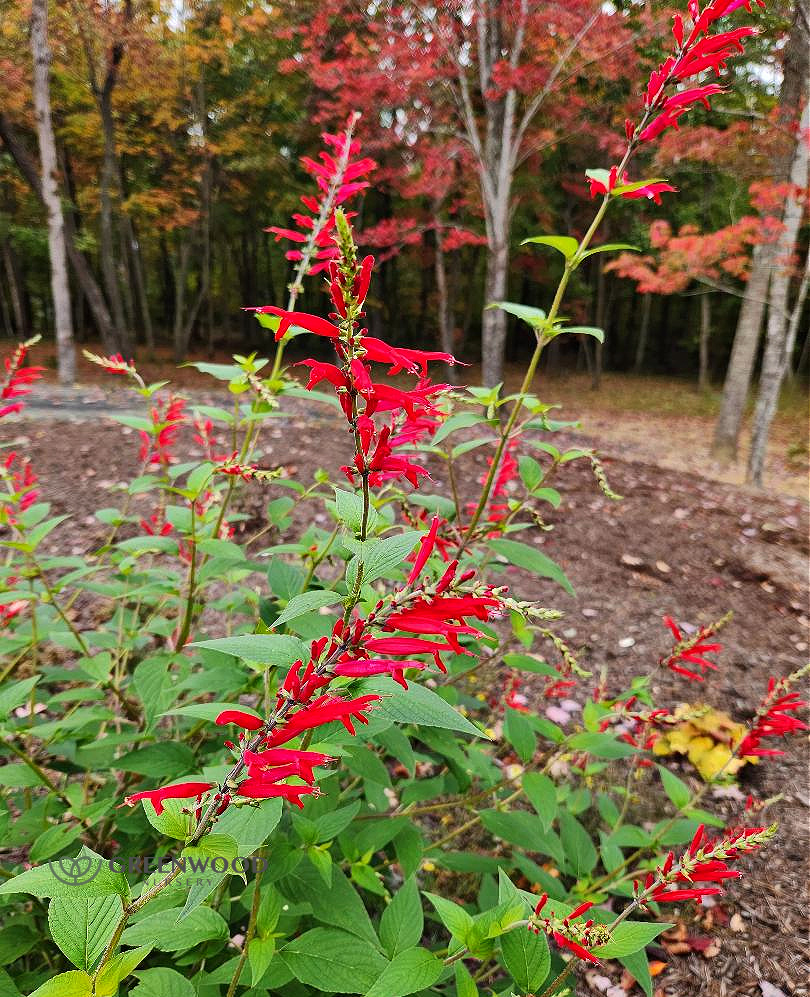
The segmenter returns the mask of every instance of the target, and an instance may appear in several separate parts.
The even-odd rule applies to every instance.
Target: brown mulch
[[[685,699],[708,702],[741,719],[751,716],[770,676],[788,674],[808,659],[808,506],[799,499],[745,490],[691,473],[677,472],[629,458],[621,443],[611,442],[604,462],[612,488],[626,497],[619,503],[610,502],[597,490],[587,462],[574,462],[553,483],[563,495],[562,509],[543,514],[553,532],[534,531],[529,539],[561,564],[577,591],[574,598],[548,583],[514,574],[520,594],[566,611],[558,628],[596,675],[606,666],[612,691],[655,662],[668,642],[660,621],[665,612],[694,627],[734,611],[734,621],[724,630],[720,671],[701,688],[666,674],[653,687],[665,705]],[[745,878],[729,886],[720,912],[706,925],[707,911],[687,907],[681,912],[689,936],[709,936],[718,943],[706,950],[677,955],[658,950],[666,967],[653,983],[665,997],[772,997],[808,996],[808,818],[810,814],[806,738],[796,737],[783,756],[743,771],[742,790],[761,798],[779,795],[766,817],[780,822],[780,835],[767,853],[744,859]],[[137,468],[138,434],[94,416],[95,423],[59,420],[4,421],[0,439],[30,456],[54,514],[69,513],[74,517],[57,531],[57,547],[63,553],[83,553],[102,541],[107,529],[91,515],[96,508],[122,504],[118,488]],[[265,429],[265,461],[296,467],[296,477],[307,482],[318,465],[333,469],[345,460],[345,430],[325,407],[308,414],[303,403],[294,402],[292,417]],[[262,503],[280,492],[247,484],[242,506],[260,521]],[[471,495],[484,468],[484,452],[475,452],[464,467],[462,491]],[[712,800],[734,824],[740,820],[740,803]],[[582,976],[577,991],[581,996],[597,993]],[[438,470],[431,491],[446,484]],[[732,928],[725,913],[742,915]]]

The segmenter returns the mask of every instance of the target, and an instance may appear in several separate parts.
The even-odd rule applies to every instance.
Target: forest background
[[[0,23],[0,330],[7,338],[56,337],[60,380],[75,379],[74,343],[99,343],[105,352],[144,357],[268,351],[268,334],[243,307],[284,303],[302,235],[286,227],[319,164],[300,160],[321,147],[320,131],[340,131],[354,110],[363,152],[376,162],[368,188],[352,203],[359,242],[381,261],[376,295],[367,302],[370,331],[395,343],[444,349],[480,367],[463,378],[494,384],[527,359],[532,345],[513,318],[484,306],[495,299],[541,305],[560,277],[558,257],[520,240],[537,231],[581,233],[592,212],[585,170],[615,153],[622,120],[640,105],[634,85],[660,58],[660,38],[674,10],[656,0],[534,2],[377,3],[325,0],[288,3],[67,0],[58,3],[2,1]],[[596,254],[577,274],[568,305],[571,319],[606,330],[605,346],[584,335],[553,342],[544,361],[547,373],[579,371],[598,389],[604,370],[684,377],[716,393],[715,455],[733,459],[748,406],[755,399],[748,479],[760,484],[768,435],[781,387],[788,381],[793,398],[803,390],[809,362],[807,180],[808,2],[775,0],[759,16],[760,32],[721,82],[729,87],[708,109],[692,108],[690,128],[663,135],[630,179],[662,178],[682,192],[649,209],[633,200],[615,214],[605,238],[641,249],[615,258]],[[316,280],[303,289],[298,307],[326,313],[328,304]]]

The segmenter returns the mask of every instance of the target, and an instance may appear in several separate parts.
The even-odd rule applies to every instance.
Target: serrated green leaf
[[[433,953],[423,948],[413,947],[399,953],[383,971],[370,989],[366,992],[366,997],[403,997],[427,989],[437,982],[443,971],[443,964]]]
[[[544,831],[548,831],[551,827],[557,813],[557,805],[556,788],[552,780],[545,774],[534,772],[525,773],[522,779],[523,790],[536,812]]]
[[[399,887],[390,903],[383,912],[380,923],[380,939],[390,959],[419,943],[422,937],[424,922],[424,918],[417,885],[413,876]]]
[[[48,924],[53,939],[64,954],[78,969],[90,972],[103,953],[122,914],[121,898],[115,895],[91,899],[65,898],[55,897],[51,899],[48,909]]]
[[[58,975],[49,980],[32,993],[30,997],[90,997],[92,990],[92,980],[88,974],[80,971],[70,971]]]
[[[356,936],[335,928],[316,927],[305,932],[278,950],[278,956],[301,983],[330,993],[365,994],[386,967],[386,960],[370,943]]]
[[[562,569],[552,560],[543,553],[528,545],[521,542],[504,539],[489,540],[488,546],[497,554],[505,558],[509,563],[532,572],[541,577],[549,578],[559,584],[570,594],[574,595],[574,589]]]
[[[538,330],[545,327],[547,319],[546,313],[541,309],[517,303],[502,301],[487,304],[487,308],[496,308],[504,311],[514,316],[530,325],[533,329]]]
[[[457,731],[474,736],[486,738],[486,734],[471,723],[436,693],[422,685],[413,682],[407,691],[386,677],[363,682],[363,689],[375,692],[383,696],[383,700],[378,706],[375,712],[398,723],[411,723]]]
[[[245,660],[284,667],[289,667],[296,661],[307,656],[309,648],[295,636],[279,634],[250,634],[196,642],[190,646],[215,650]]]
[[[538,991],[549,974],[551,959],[545,933],[535,934],[524,928],[517,928],[501,936],[501,950],[505,965],[519,989],[523,991]]]
[[[659,922],[651,923],[639,921],[625,921],[617,926],[613,931],[611,940],[603,945],[595,946],[591,951],[600,958],[622,958],[642,950],[664,931],[672,927],[672,924]]]

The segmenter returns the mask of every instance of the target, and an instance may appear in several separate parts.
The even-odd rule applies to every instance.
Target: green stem
[[[234,997],[238,983],[248,956],[249,945],[255,934],[261,895],[261,879],[264,867],[257,869],[253,896],[248,924],[245,935],[242,951],[227,992],[226,997]],[[258,854],[263,857],[264,849],[260,849]]]

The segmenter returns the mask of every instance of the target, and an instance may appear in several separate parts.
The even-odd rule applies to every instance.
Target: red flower
[[[666,665],[674,672],[695,681],[703,681],[703,675],[678,663],[683,662],[697,666],[703,672],[717,669],[716,665],[704,656],[709,653],[722,651],[722,643],[707,643],[705,638],[712,635],[716,627],[711,626],[703,627],[692,637],[685,637],[681,630],[671,616],[664,616],[664,622],[672,633],[676,643],[669,655],[661,659],[661,663]]]
[[[217,725],[221,725],[234,724],[246,730],[257,731],[263,726],[263,722],[260,718],[241,710],[235,709],[228,709],[220,713],[217,717],[215,721]]]
[[[739,757],[750,756],[764,757],[785,754],[780,749],[764,749],[759,746],[763,739],[784,736],[799,731],[808,729],[807,725],[796,717],[789,715],[808,705],[806,701],[801,700],[798,693],[788,693],[786,680],[777,680],[771,676],[767,694],[757,713],[754,725],[737,748]]]
[[[4,358],[4,365],[6,372],[6,378],[0,390],[0,401],[6,401],[10,399],[24,396],[30,393],[32,384],[41,377],[45,368],[40,366],[24,366],[25,359],[32,344],[36,339],[19,344],[10,357]],[[21,402],[13,402],[0,407],[0,418],[21,411],[25,404]]]
[[[247,765],[250,775],[255,776],[272,769],[273,766],[286,767],[290,768],[288,775],[296,775],[311,785],[314,781],[314,767],[326,765],[336,759],[323,753],[296,749],[278,748],[273,748],[258,752],[244,751],[243,759]],[[276,779],[282,778],[275,769]]]
[[[333,695],[324,695],[290,716],[282,727],[268,735],[266,740],[269,745],[276,746],[284,743],[303,732],[334,721],[340,721],[350,734],[355,735],[354,720],[364,724],[369,723],[365,714],[374,703],[381,701],[382,697],[374,694],[367,694],[352,700],[343,700]]]
[[[407,690],[408,686],[404,676],[404,669],[411,668],[422,670],[427,666],[424,662],[414,660],[396,661],[374,658],[343,661],[337,664],[333,670],[333,674],[346,677],[363,677],[381,674],[390,674],[394,681]]]
[[[284,798],[303,810],[303,802],[300,796],[307,795],[318,795],[319,791],[316,786],[302,785],[276,784],[253,778],[248,778],[239,784],[237,793],[241,796],[254,799]]]
[[[125,798],[124,803],[129,806],[135,806],[136,802],[147,799],[151,802],[155,810],[156,814],[160,815],[163,811],[163,801],[169,799],[185,799],[198,797],[210,789],[215,784],[206,782],[185,782],[153,790],[145,791],[130,795]]]
[[[568,949],[581,959],[593,963],[599,964],[599,959],[580,945],[559,932],[555,931],[551,933],[557,944]]]
[[[420,545],[411,571],[407,580],[407,584],[411,585],[417,580],[429,558],[436,544],[437,537],[440,521],[439,516],[434,516],[429,529],[428,533],[422,536],[419,541]]]

